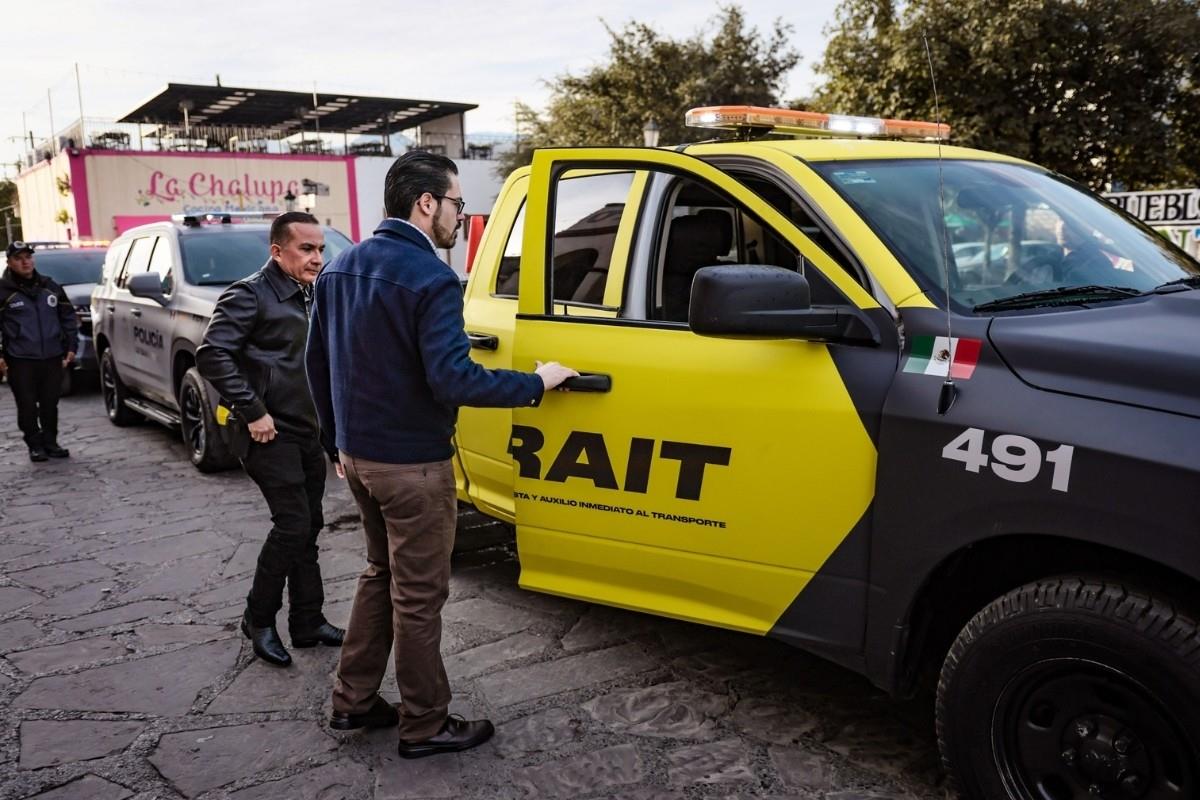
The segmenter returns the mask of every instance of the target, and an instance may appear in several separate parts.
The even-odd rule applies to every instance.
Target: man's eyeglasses
[[[465,199],[459,197],[457,198],[430,192],[431,195],[439,200],[448,200],[453,202],[456,207],[456,215],[462,214],[465,207]]]

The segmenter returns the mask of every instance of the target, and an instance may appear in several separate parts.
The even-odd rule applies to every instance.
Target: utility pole
[[[194,107],[193,101],[189,99],[183,99],[178,105],[179,109],[183,112],[186,143],[186,148],[190,153],[191,149],[190,117],[189,113]]]
[[[313,92],[312,92],[314,111],[314,116],[315,130],[318,140],[320,139],[320,133],[319,110],[318,112],[319,103],[316,88],[316,80],[313,83]]]
[[[56,155],[57,151],[56,132],[53,120],[53,116],[51,91],[48,87],[47,92],[48,107],[50,127],[50,135],[51,153]]]
[[[514,125],[514,138],[513,153],[521,153],[521,132],[519,106],[515,99],[513,103]]]
[[[78,63],[76,61],[74,65],[77,88],[77,96],[79,112],[79,131],[80,139],[77,145],[81,148],[86,148],[86,137],[82,98],[81,82]]]

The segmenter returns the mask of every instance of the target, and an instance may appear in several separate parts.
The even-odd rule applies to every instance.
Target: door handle
[[[472,332],[467,331],[467,335],[471,348],[492,351],[497,351],[499,344],[498,336]]]
[[[139,309],[135,308],[130,310],[131,315],[135,317],[141,317],[143,312]]]
[[[105,308],[107,312],[111,313],[115,313],[116,307],[115,309],[115,305],[111,304],[106,304]]]
[[[577,392],[610,392],[612,387],[612,379],[610,375],[601,373],[582,373],[577,377],[567,378],[557,389]]]

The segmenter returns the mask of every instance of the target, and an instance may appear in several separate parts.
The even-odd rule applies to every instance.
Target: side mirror
[[[136,275],[128,279],[126,287],[132,296],[153,300],[163,307],[168,303],[162,291],[162,280],[158,274],[148,272]]]
[[[803,275],[781,267],[758,265],[724,265],[701,268],[693,278],[689,308],[689,326],[699,335],[733,338],[794,339],[878,344],[878,338],[872,325],[859,310],[850,306],[812,306],[809,284]]]

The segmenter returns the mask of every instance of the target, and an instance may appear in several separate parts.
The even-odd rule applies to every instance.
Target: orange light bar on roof
[[[853,137],[883,137],[925,139],[947,139],[951,128],[947,125],[931,122],[861,117],[785,109],[749,106],[713,106],[691,109],[686,113],[685,124],[690,127],[736,130],[759,130],[764,132]]]

